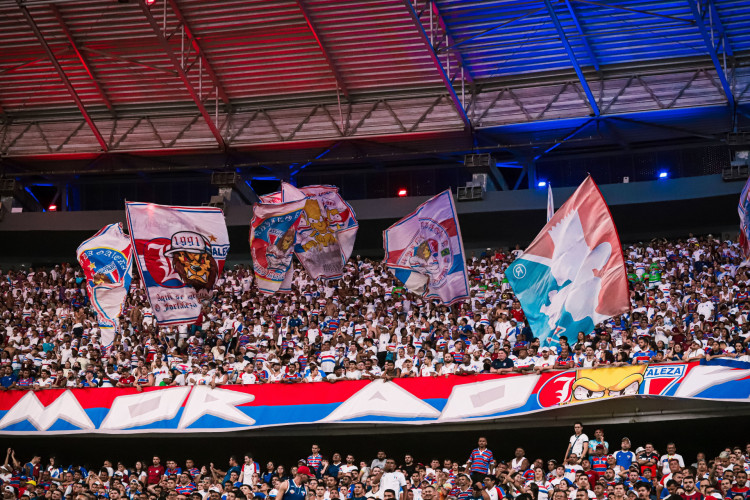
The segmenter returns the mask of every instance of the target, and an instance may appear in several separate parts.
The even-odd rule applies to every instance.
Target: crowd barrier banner
[[[392,380],[250,385],[145,388],[142,392],[128,388],[57,389],[38,391],[9,391],[0,393],[0,435],[169,433],[174,432],[226,432],[284,425],[367,423],[424,424],[476,421],[513,416],[624,397],[645,397],[713,400],[747,403],[750,397],[750,363],[707,363],[689,362],[557,371],[540,374],[448,376]]]

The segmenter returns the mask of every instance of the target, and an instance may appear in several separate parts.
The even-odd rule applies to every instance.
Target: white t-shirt
[[[406,484],[406,480],[403,473],[397,471],[395,472],[389,472],[383,473],[380,482],[380,491],[384,492],[389,489],[394,490],[396,498],[399,498],[403,488]]]
[[[569,441],[571,446],[570,453],[574,453],[580,458],[583,452],[584,444],[589,442],[588,436],[584,433],[580,434],[582,435],[576,436],[575,434],[571,436]]]

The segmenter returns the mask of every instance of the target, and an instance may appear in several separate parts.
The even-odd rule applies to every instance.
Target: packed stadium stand
[[[0,0],[0,454],[0,493],[9,500],[748,500],[750,463],[750,83],[750,2],[737,0]]]

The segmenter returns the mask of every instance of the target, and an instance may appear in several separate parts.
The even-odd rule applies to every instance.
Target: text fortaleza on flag
[[[385,263],[408,290],[422,295],[428,299],[438,299],[446,304],[451,304],[467,298],[469,293],[465,259],[459,224],[451,191],[448,189],[419,206],[415,211],[384,231]]]
[[[739,243],[740,247],[742,250],[744,258],[746,259],[750,258],[750,178],[746,183],[742,191],[739,202],[738,209],[740,220]]]
[[[128,227],[137,258],[137,265],[157,322],[161,325],[193,324],[199,320],[202,308],[201,301],[211,297],[215,283],[222,272],[229,249],[229,241],[224,215],[221,209],[213,207],[193,207],[165,206],[148,203],[126,202],[126,208]]]
[[[596,324],[608,318],[626,312],[630,309],[629,291],[624,260],[618,234],[607,205],[590,175],[558,210],[521,256],[507,268],[506,276],[521,304],[534,335],[540,339],[542,345],[558,345],[561,334],[574,340],[579,332],[590,333]]]
[[[336,279],[341,277],[344,265],[351,255],[356,237],[358,226],[353,209],[340,195],[337,187],[326,185],[315,185],[297,188],[283,181],[281,191],[260,197],[263,203],[280,203],[307,199],[303,215],[298,228],[295,253],[306,270],[313,278]]]
[[[93,308],[96,312],[98,324],[101,331],[100,341],[103,348],[109,347],[114,340],[117,327],[117,319],[122,311],[122,306],[130,286],[132,274],[132,247],[130,238],[124,234],[121,223],[114,223],[106,226],[99,231],[95,235],[81,243],[77,250],[77,259],[84,272],[87,284],[87,292]]]
[[[261,203],[253,205],[253,214],[250,231],[250,245],[254,271],[257,287],[263,293],[290,292],[292,274],[291,270],[294,248],[297,238],[297,230],[303,215],[306,199],[284,203],[272,204]]]

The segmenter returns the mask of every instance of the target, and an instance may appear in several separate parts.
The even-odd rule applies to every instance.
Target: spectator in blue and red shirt
[[[322,466],[322,456],[320,453],[320,448],[317,444],[313,444],[311,448],[312,453],[307,459],[306,465],[312,470],[316,477],[320,478],[321,474]]]
[[[479,437],[478,442],[478,447],[473,450],[468,460],[470,464],[471,480],[473,485],[474,484],[480,483],[480,488],[484,478],[489,472],[490,462],[494,459],[492,451],[487,448],[487,439],[484,437]]]

